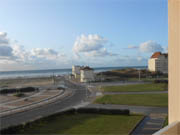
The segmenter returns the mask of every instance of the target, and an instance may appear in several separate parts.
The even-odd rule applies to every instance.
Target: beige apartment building
[[[165,74],[169,73],[168,72],[168,54],[159,52],[155,52],[148,61],[148,70],[152,72],[161,72]]]
[[[82,67],[81,66],[77,66],[73,65],[72,68],[72,74],[73,74],[75,78],[80,78],[80,70]]]

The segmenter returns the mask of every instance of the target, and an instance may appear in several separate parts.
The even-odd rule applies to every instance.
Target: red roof
[[[161,54],[161,52],[156,52],[150,57],[153,58],[158,58]]]
[[[161,55],[164,55],[167,59],[168,55],[167,53],[156,52],[150,57],[153,58],[157,58]]]

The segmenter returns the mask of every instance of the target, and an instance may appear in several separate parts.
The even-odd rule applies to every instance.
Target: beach
[[[52,85],[54,82],[52,77],[20,77],[22,78],[17,78],[1,79],[0,82],[0,87],[1,89],[10,88],[18,88],[31,86],[32,87],[43,86]]]

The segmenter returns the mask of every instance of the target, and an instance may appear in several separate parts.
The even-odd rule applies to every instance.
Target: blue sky
[[[63,68],[70,67],[74,64],[97,66],[132,66],[147,65],[147,60],[154,51],[161,51],[166,52],[168,43],[168,32],[167,9],[167,0],[12,0],[2,0],[0,6],[0,37],[0,63],[2,66],[0,70],[13,70],[32,69]],[[7,50],[7,55],[3,54]],[[20,54],[22,50],[24,54]],[[6,44],[3,43],[6,39]]]

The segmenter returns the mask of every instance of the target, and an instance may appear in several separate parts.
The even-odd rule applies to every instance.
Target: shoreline
[[[45,77],[50,77],[54,75],[61,76],[68,75],[72,73],[72,69],[68,69],[70,68],[66,69],[55,69],[39,70],[34,70],[18,71],[0,71],[0,80],[5,79],[13,79],[24,78],[28,78]],[[129,67],[98,67],[94,68],[94,72],[96,73],[109,71],[121,69],[135,68],[136,69],[145,69],[148,67],[144,66],[134,66]]]

